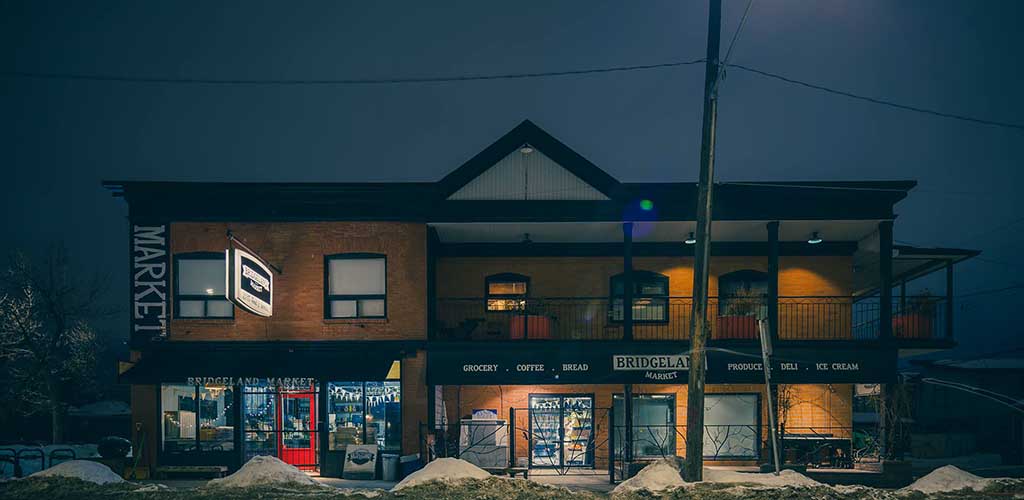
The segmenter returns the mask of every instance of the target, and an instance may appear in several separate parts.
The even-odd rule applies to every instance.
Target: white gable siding
[[[485,171],[449,197],[450,200],[609,200],[606,196],[536,149],[528,155],[516,150]]]

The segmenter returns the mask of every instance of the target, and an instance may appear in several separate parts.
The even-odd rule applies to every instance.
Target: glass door
[[[563,441],[562,450],[562,465],[569,467],[581,467],[592,466],[593,451],[591,447],[593,426],[593,397],[566,397],[562,399],[562,417]]]
[[[593,396],[532,395],[530,399],[530,464],[534,467],[577,467],[593,465]]]
[[[561,402],[562,397],[554,396],[530,396],[530,421],[531,465],[542,467],[556,467],[561,465],[560,461],[562,453]]]
[[[281,429],[279,441],[280,457],[282,461],[301,468],[315,468],[317,464],[316,443],[316,411],[315,392],[313,388],[300,392],[288,392],[282,391],[280,395],[280,402],[279,428]]]

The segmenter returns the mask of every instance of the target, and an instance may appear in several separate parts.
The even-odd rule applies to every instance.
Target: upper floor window
[[[234,314],[234,307],[226,298],[226,267],[224,254],[215,252],[198,252],[176,255],[174,263],[175,277],[175,294],[174,307],[176,318],[232,318]]]
[[[668,306],[669,280],[667,276],[649,271],[633,270],[633,311],[632,316],[634,322],[668,322]],[[610,301],[611,305],[610,316],[611,321],[623,321],[624,313],[623,308],[625,285],[624,274],[618,274],[611,278],[610,288],[611,292]]]
[[[520,311],[525,309],[529,286],[529,278],[523,275],[507,273],[488,276],[485,280],[486,290],[486,303],[487,311]]]
[[[380,254],[354,253],[333,255],[326,257],[325,275],[325,317],[330,318],[386,318],[386,257]]]
[[[766,301],[768,285],[767,273],[753,270],[741,270],[721,275],[718,279],[719,299],[719,316],[748,316],[761,317],[767,313],[761,309],[766,308]]]

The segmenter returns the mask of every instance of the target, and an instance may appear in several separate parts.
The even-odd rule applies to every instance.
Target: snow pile
[[[928,494],[933,493],[958,491],[966,488],[975,491],[981,491],[995,480],[983,478],[962,470],[952,465],[946,465],[935,470],[903,489],[916,491]]]
[[[633,477],[624,481],[614,488],[611,495],[616,495],[639,490],[645,490],[656,493],[665,491],[687,485],[680,475],[682,460],[677,458],[663,458],[646,466]]]
[[[485,479],[491,477],[490,473],[466,461],[453,458],[440,458],[430,462],[421,469],[409,475],[396,485],[391,491],[396,492],[406,488],[434,481],[453,482],[469,479]]]
[[[107,466],[97,462],[82,460],[75,460],[64,462],[45,470],[32,474],[28,477],[44,478],[57,477],[76,478],[85,481],[100,484],[123,483],[124,479],[115,473]]]
[[[268,456],[256,456],[251,459],[236,472],[224,478],[212,479],[206,486],[215,487],[242,488],[256,486],[295,484],[318,486],[318,482],[292,465],[287,464],[277,458]]]
[[[717,469],[703,468],[703,481],[713,483],[744,483],[778,487],[809,487],[822,486],[822,484],[796,471],[785,469],[777,476],[773,473],[748,473]]]

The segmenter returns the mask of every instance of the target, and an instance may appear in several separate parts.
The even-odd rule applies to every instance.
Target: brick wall
[[[270,318],[262,318],[236,308],[234,320],[204,319],[171,319],[170,340],[389,340],[424,339],[426,335],[426,228],[424,224],[391,222],[202,223],[196,222],[171,223],[171,254],[202,251],[223,252],[227,246],[226,231],[230,228],[238,238],[284,272],[275,276],[274,315]],[[387,319],[324,319],[324,255],[351,252],[381,253],[387,255]]]

